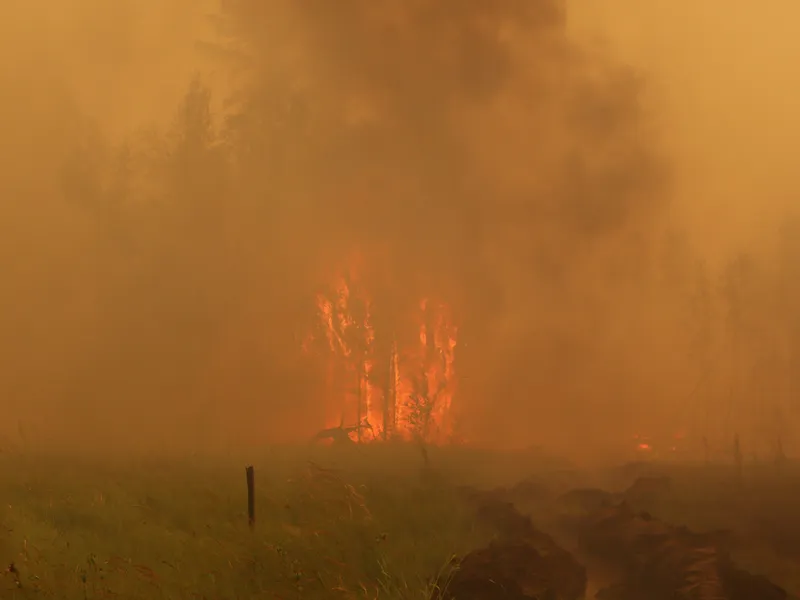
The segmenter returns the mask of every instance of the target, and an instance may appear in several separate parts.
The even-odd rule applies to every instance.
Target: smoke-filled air
[[[800,183],[795,170],[800,148],[800,4],[794,0],[0,0],[0,598],[75,600],[800,600]]]
[[[5,0],[0,7],[0,426],[3,447],[102,454],[219,452],[303,441],[337,428],[364,445],[401,439],[499,449],[539,448],[577,460],[631,457],[646,451],[698,456],[723,452],[737,435],[754,454],[793,453],[800,387],[800,183],[793,170],[800,130],[799,44],[794,33],[800,10],[789,0],[765,2],[492,0],[71,0],[59,2]]]

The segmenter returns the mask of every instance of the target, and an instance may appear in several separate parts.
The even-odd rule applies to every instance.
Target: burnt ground
[[[800,568],[800,513],[799,504],[800,478],[788,469],[754,472],[745,479],[724,468],[692,468],[673,465],[642,464],[622,466],[605,474],[606,482],[629,483],[622,488],[578,486],[567,489],[541,476],[524,480],[513,486],[486,491],[464,488],[461,492],[474,507],[477,518],[494,526],[497,541],[464,557],[453,581],[451,599],[571,599],[593,597],[603,600],[678,599],[782,600],[796,597],[796,578]],[[549,533],[536,528],[539,522]]]

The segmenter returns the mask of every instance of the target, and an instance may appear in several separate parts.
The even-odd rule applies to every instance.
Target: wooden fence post
[[[248,499],[248,520],[251,531],[254,527],[255,523],[255,501],[254,478],[254,470],[253,466],[247,466],[246,469],[247,491]]]

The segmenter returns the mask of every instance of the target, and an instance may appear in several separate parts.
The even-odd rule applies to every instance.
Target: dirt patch
[[[645,513],[635,513],[626,502],[615,506],[602,508],[583,520],[580,529],[580,543],[585,553],[600,556],[620,567],[623,574],[621,580],[597,593],[598,600],[633,600],[645,597],[654,600],[694,599],[711,598],[718,600],[784,600],[790,597],[787,592],[764,577],[751,574],[738,567],[731,558],[728,549],[730,535],[726,532],[694,533],[685,528],[671,526]]]
[[[521,514],[512,503],[505,501],[504,494],[498,491],[472,497],[477,503],[477,517],[483,524],[493,527],[497,533],[497,539],[488,546],[469,553],[460,560],[458,570],[453,577],[444,598],[456,600],[577,600],[585,597],[587,582],[586,570],[571,554],[559,546],[550,536],[536,528],[529,517]]]

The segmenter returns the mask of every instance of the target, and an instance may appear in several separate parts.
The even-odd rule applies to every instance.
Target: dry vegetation
[[[437,572],[446,567],[452,554],[472,547],[482,539],[463,511],[455,510],[451,491],[431,492],[400,476],[388,477],[355,460],[346,472],[325,469],[302,461],[294,450],[290,456],[269,458],[258,470],[257,527],[251,532],[247,525],[243,469],[230,463],[209,466],[208,461],[119,465],[17,459],[3,462],[2,553],[4,562],[14,564],[16,571],[3,577],[3,597],[26,598],[306,598],[355,597],[424,598]]]
[[[796,566],[800,525],[791,500],[797,492],[797,473],[788,464],[780,474],[768,466],[747,468],[745,482],[737,484],[732,466],[638,465],[638,473],[667,475],[672,483],[668,487],[629,486],[636,472],[619,468],[582,472],[542,457],[452,449],[431,449],[436,472],[422,468],[416,449],[391,445],[331,448],[274,448],[257,463],[257,524],[251,532],[247,522],[244,472],[237,460],[200,458],[169,462],[162,459],[120,463],[99,459],[59,459],[7,454],[3,459],[0,553],[9,569],[2,579],[4,598],[142,598],[365,598],[434,599],[460,576],[459,562],[471,551],[525,536],[525,523],[510,524],[501,503],[511,500],[522,513],[532,514],[536,549],[553,557],[546,536],[535,531],[546,531],[588,567],[589,592],[605,587],[603,598],[661,598],[646,586],[633,595],[623,595],[624,586],[649,585],[624,574],[628,560],[648,561],[648,545],[669,532],[654,521],[634,521],[638,509],[705,535],[678,537],[669,551],[687,563],[684,586],[698,589],[702,568],[712,569],[713,552],[731,555],[737,566],[766,575],[793,593],[800,591]],[[595,483],[620,492],[611,504],[593,504],[598,495],[584,491]],[[764,592],[726,589],[713,598],[766,598]],[[602,513],[623,501],[632,508],[631,516],[611,517]],[[586,522],[608,523],[623,518],[619,530],[604,525],[586,529]],[[464,598],[512,598],[491,590]],[[534,579],[543,577],[534,560],[525,567]],[[489,554],[477,568],[496,569]],[[618,556],[625,558],[614,568],[608,564]],[[555,578],[552,585],[571,586]],[[660,563],[649,568],[673,568]]]

